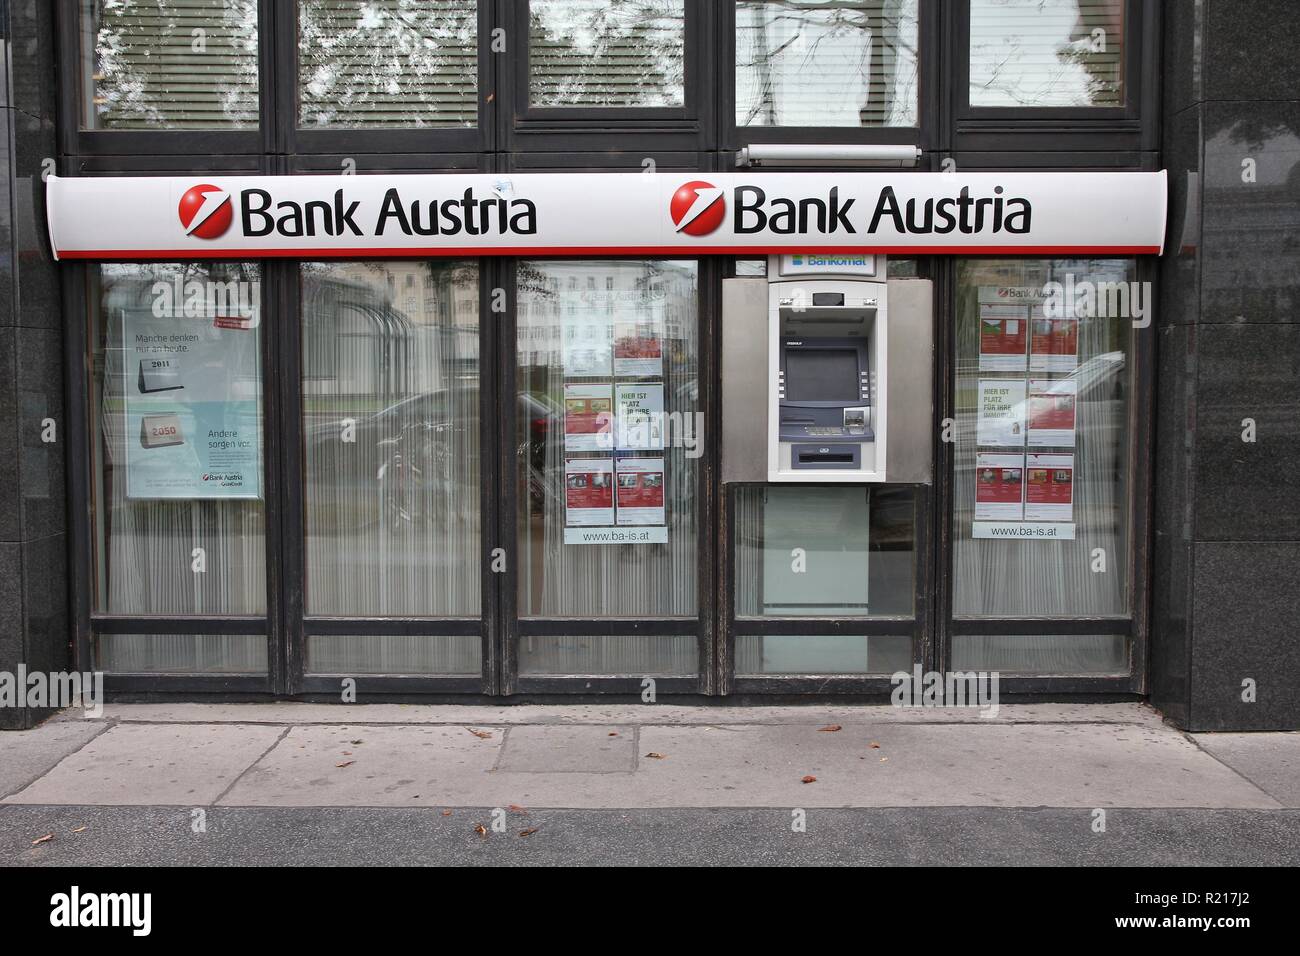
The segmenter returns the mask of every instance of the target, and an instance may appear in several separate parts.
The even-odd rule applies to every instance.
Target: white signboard
[[[182,177],[48,177],[47,206],[51,243],[57,259],[192,259],[207,258],[421,256],[789,253],[803,255],[1016,253],[1030,255],[1159,254],[1164,239],[1167,193],[1165,172],[797,173],[567,173],[494,175],[474,174],[227,177],[203,173]]]

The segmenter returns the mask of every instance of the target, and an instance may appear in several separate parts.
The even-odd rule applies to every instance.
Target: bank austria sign
[[[226,177],[203,174],[185,177],[48,178],[47,205],[51,244],[58,259],[169,259],[293,257],[328,258],[511,255],[670,255],[763,253],[844,254],[875,252],[902,254],[1160,254],[1165,228],[1167,180],[1164,172],[916,173],[387,175]]]

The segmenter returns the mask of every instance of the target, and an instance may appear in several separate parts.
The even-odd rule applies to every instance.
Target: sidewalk
[[[1142,850],[1189,853],[1188,862],[1300,862],[1300,734],[1186,735],[1144,705],[1009,705],[991,720],[973,711],[851,707],[706,708],[665,705],[520,706],[280,704],[109,705],[100,720],[65,714],[32,731],[0,734],[0,863],[160,862],[164,861],[347,862],[386,851],[384,862],[454,862],[519,862],[504,836],[540,860],[599,859],[655,833],[655,862],[678,862],[717,852],[727,859],[775,853],[778,862],[891,862],[908,845],[908,862],[934,862],[953,854],[944,831],[970,828],[973,847],[1078,862],[1143,861]],[[212,825],[199,838],[189,826],[197,810]],[[1111,811],[1104,835],[1091,828],[1098,809]],[[154,835],[148,848],[125,839],[136,831]],[[790,827],[796,809],[808,818],[806,834]]]

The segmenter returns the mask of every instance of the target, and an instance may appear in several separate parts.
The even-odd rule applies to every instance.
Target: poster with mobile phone
[[[980,379],[979,384],[977,418],[977,442],[979,446],[1002,447],[1023,447],[1025,443],[1025,406],[1026,384],[1024,380]]]
[[[643,319],[634,321],[617,321],[614,326],[613,360],[615,376],[642,377],[662,376],[663,372],[663,348],[662,337],[656,321]]]
[[[975,520],[1021,520],[1023,516],[1024,478],[1025,459],[1023,455],[977,454],[976,459],[976,502],[974,516]]]
[[[566,527],[610,526],[614,524],[614,464],[612,459],[588,459],[566,459],[565,467]]]
[[[1042,306],[1036,306],[1031,310],[1030,335],[1030,371],[1068,373],[1075,371],[1078,364],[1078,319],[1074,317],[1061,317],[1047,318]]]
[[[664,458],[619,458],[616,463],[616,524],[637,526],[665,524]]]
[[[979,370],[984,371],[1025,371],[1027,360],[1028,325],[1029,307],[1023,304],[981,303],[979,307],[980,323],[980,337]]]
[[[613,421],[613,389],[610,383],[593,384],[565,384],[564,389],[564,446],[566,451],[592,451],[607,450],[611,448]]]
[[[1075,379],[1029,379],[1028,384],[1028,445],[1038,447],[1075,447],[1077,383]]]
[[[262,419],[258,322],[252,309],[186,301],[186,309],[157,315],[152,308],[121,310],[121,349],[110,349],[111,361],[120,361],[122,447],[125,455],[126,495],[133,499],[255,499],[261,496]]]
[[[616,446],[619,450],[648,451],[664,449],[664,386],[660,384],[634,384],[620,383],[616,389]]]
[[[1026,521],[1071,522],[1073,518],[1074,455],[1028,454],[1026,460],[1026,475],[1024,516]]]

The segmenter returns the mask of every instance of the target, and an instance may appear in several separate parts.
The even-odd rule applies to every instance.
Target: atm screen
[[[791,349],[786,351],[785,388],[787,401],[832,402],[855,403],[861,400],[857,349],[815,349],[805,350]]]

